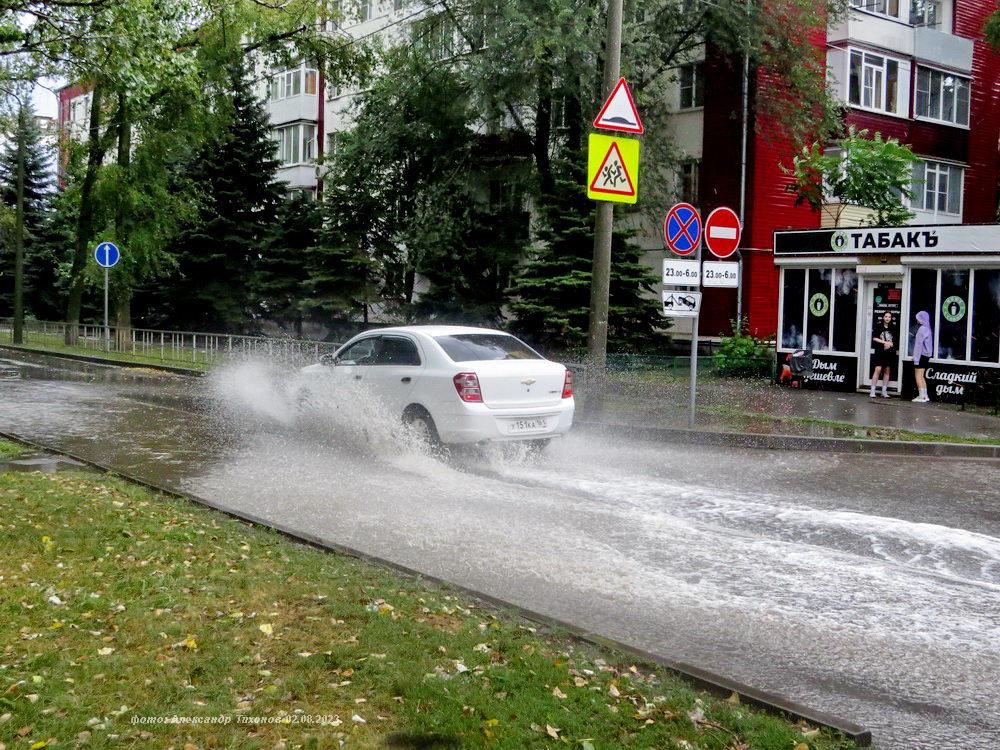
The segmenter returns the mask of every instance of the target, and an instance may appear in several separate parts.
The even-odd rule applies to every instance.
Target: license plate
[[[516,419],[508,421],[508,434],[534,432],[549,430],[547,418],[532,418],[530,419]]]

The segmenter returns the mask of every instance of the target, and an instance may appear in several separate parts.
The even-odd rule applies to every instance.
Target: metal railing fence
[[[76,324],[76,344],[65,345],[68,323],[46,321],[24,321],[22,345],[34,348],[78,353],[82,350],[95,356],[143,360],[184,367],[206,368],[223,362],[244,358],[261,357],[291,364],[300,364],[317,360],[321,354],[336,351],[337,343],[288,338],[134,328],[106,327],[102,325]],[[13,343],[13,321],[9,318],[0,318],[0,343]]]

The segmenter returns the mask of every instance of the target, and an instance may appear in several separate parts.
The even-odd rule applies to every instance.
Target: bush
[[[748,318],[744,315],[741,319],[732,321],[732,336],[723,337],[719,350],[712,356],[717,374],[725,376],[740,377],[770,377],[773,360],[773,341],[769,338],[765,339],[750,335]]]

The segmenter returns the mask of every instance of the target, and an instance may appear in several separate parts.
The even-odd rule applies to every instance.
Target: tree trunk
[[[119,351],[131,348],[132,339],[130,303],[133,294],[129,272],[130,262],[126,261],[119,268],[116,278],[116,340]],[[122,174],[123,188],[130,182],[131,132],[131,123],[125,93],[119,93],[118,97],[117,128],[117,162]],[[115,220],[115,238],[123,250],[128,249],[130,239],[126,211],[126,201],[120,197],[116,205]],[[128,190],[124,188],[118,195],[123,196]]]
[[[89,246],[93,233],[95,207],[94,202],[94,190],[98,171],[103,161],[106,149],[100,131],[103,90],[101,83],[96,83],[93,90],[88,130],[88,145],[87,166],[81,187],[79,213],[70,276],[70,284],[67,302],[65,344],[75,344],[77,339]]]
[[[130,306],[132,295],[131,289],[128,290],[117,296],[115,303],[116,349],[119,351],[126,351],[131,349],[132,343],[131,314]]]
[[[538,66],[537,77],[537,98],[535,114],[535,136],[533,142],[534,156],[540,179],[540,195],[545,196],[551,194],[554,187],[550,159],[550,149],[552,114],[552,85],[553,75],[550,52],[546,50],[543,54]]]

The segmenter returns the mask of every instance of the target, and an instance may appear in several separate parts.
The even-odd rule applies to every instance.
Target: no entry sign
[[[698,248],[701,238],[702,229],[700,216],[694,207],[686,203],[679,203],[670,208],[664,223],[664,235],[666,243],[671,250],[680,255],[689,255]]]
[[[709,215],[705,223],[705,242],[711,252],[719,258],[726,258],[733,254],[739,246],[741,235],[741,226],[739,218],[733,210],[727,207],[720,207],[713,210]]]

